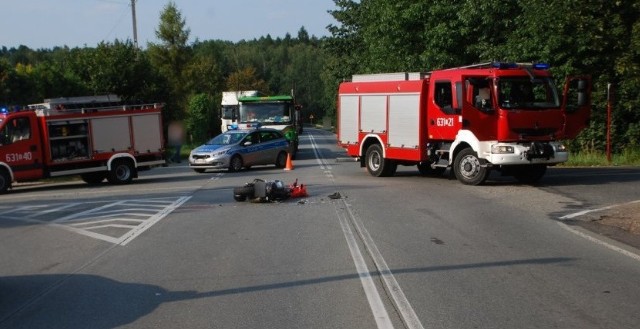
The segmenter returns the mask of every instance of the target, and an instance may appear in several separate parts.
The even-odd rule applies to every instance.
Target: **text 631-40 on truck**
[[[6,110],[0,111],[0,193],[4,193],[11,187],[13,182],[36,180],[43,178],[78,175],[87,183],[96,184],[106,179],[112,184],[126,184],[136,177],[139,170],[165,164],[163,152],[163,132],[161,116],[162,104],[130,105],[117,104],[112,102],[100,103],[100,99],[93,97],[89,101],[82,97],[58,99],[32,106],[25,110],[10,112]]]
[[[399,165],[416,165],[421,174],[441,174],[449,167],[460,182],[470,185],[483,184],[491,170],[498,170],[525,183],[534,183],[544,175],[548,166],[568,161],[568,153],[561,141],[573,138],[587,126],[590,115],[591,82],[589,77],[567,77],[562,94],[557,89],[546,64],[538,63],[529,64],[492,62],[463,67],[433,71],[428,73],[401,73],[354,75],[352,81],[342,83],[339,88],[338,105],[338,142],[350,156],[359,158],[361,166],[374,176],[392,176]]]

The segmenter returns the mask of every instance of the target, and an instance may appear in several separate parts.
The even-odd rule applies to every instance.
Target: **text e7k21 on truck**
[[[0,109],[0,193],[4,193],[11,187],[13,182],[31,181],[45,178],[78,175],[87,183],[94,184],[102,182],[106,178],[111,184],[127,184],[137,177],[137,171],[165,164],[163,149],[163,130],[161,118],[162,104],[130,105],[110,105],[88,107],[80,106],[76,101],[65,104],[61,103],[52,108],[41,107],[12,112]]]
[[[416,165],[421,174],[442,174],[448,167],[459,181],[468,185],[481,185],[493,170],[498,170],[504,175],[509,175],[524,183],[535,183],[545,174],[547,167],[568,161],[568,152],[561,140],[573,138],[588,125],[590,114],[591,79],[585,76],[567,78],[562,94],[556,88],[547,64],[539,63],[524,64],[518,63],[491,62],[463,67],[438,70],[427,73],[400,73],[353,75],[352,81],[340,83],[338,98],[338,144],[344,148],[349,156],[359,158],[361,167],[366,167],[371,176],[394,176],[398,165]]]

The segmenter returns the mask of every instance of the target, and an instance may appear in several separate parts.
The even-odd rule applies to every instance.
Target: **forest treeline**
[[[267,95],[294,93],[303,110],[304,119],[328,117],[335,119],[337,84],[353,74],[407,71],[428,71],[496,60],[524,62],[538,61],[550,63],[558,85],[562,86],[567,75],[590,75],[593,79],[593,107],[591,125],[571,144],[572,148],[584,151],[602,151],[605,146],[607,91],[610,83],[614,102],[613,121],[613,143],[615,151],[640,145],[640,0],[601,1],[597,0],[455,0],[334,0],[335,8],[329,11],[336,21],[328,26],[329,36],[320,38],[309,35],[303,26],[294,36],[288,34],[283,38],[273,38],[269,35],[237,42],[218,40],[191,40],[188,22],[174,2],[169,2],[161,13],[156,31],[158,42],[139,49],[130,40],[99,43],[96,47],[71,48],[62,46],[51,49],[30,49],[24,46],[0,49],[0,105],[10,106],[37,103],[47,98],[108,94],[117,94],[128,100],[166,102],[165,121],[180,119],[187,121],[197,143],[218,130],[217,114],[222,90],[258,90]]]

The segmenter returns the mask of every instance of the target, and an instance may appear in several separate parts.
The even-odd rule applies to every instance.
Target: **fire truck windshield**
[[[257,103],[248,102],[240,104],[240,122],[251,122],[267,124],[277,123],[280,124],[287,124],[291,123],[291,104],[283,102],[255,102]]]
[[[528,77],[502,77],[498,82],[498,88],[499,102],[502,108],[507,109],[539,109],[556,108],[560,107],[560,100],[558,92],[551,78],[541,78],[531,79]]]

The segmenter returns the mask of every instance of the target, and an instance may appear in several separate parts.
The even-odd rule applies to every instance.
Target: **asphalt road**
[[[198,175],[182,165],[145,171],[132,185],[88,187],[79,181],[21,186],[0,199],[0,328],[498,328],[636,328],[640,320],[640,258],[636,249],[593,235],[559,218],[587,210],[638,200],[639,168],[552,168],[537,187],[516,184],[511,178],[493,175],[484,187],[465,186],[447,177],[420,177],[415,167],[400,167],[396,177],[374,178],[355,163],[335,160],[344,156],[331,134],[309,128],[302,138],[301,150],[291,172],[264,166],[237,173],[213,172]],[[256,178],[293,182],[296,178],[307,186],[309,197],[278,203],[234,202],[232,189]],[[327,197],[339,192],[339,200]]]

